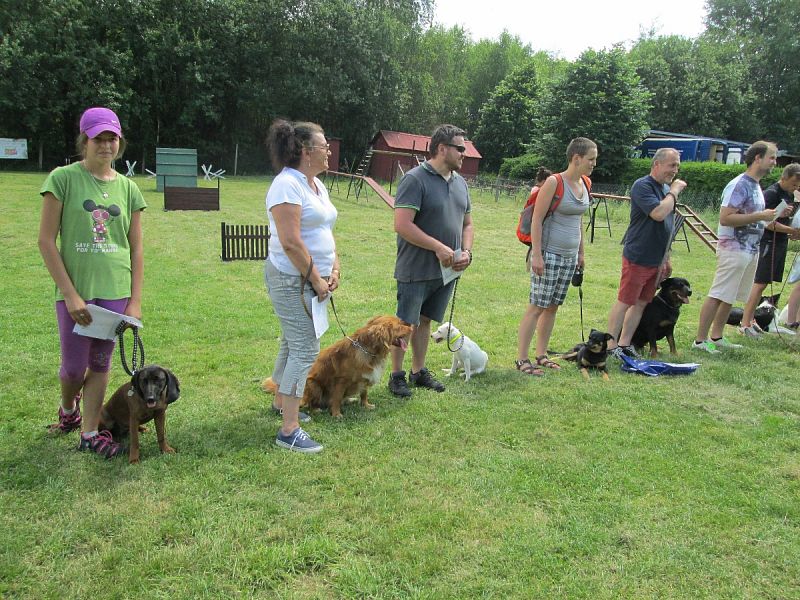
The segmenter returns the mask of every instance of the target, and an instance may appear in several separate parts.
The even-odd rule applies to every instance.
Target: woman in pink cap
[[[38,243],[45,264],[56,285],[56,312],[60,336],[61,360],[59,375],[61,386],[61,403],[58,413],[58,422],[50,426],[50,432],[67,432],[81,428],[79,450],[89,450],[110,459],[123,450],[108,431],[98,432],[99,416],[109,379],[109,372],[115,344],[113,340],[101,340],[73,334],[75,324],[88,325],[93,320],[86,306],[92,304],[140,319],[143,266],[141,212],[147,204],[135,183],[114,170],[113,161],[121,156],[126,145],[117,115],[108,108],[94,107],[85,111],[80,120],[80,133],[75,144],[83,160],[52,170],[40,190],[43,200]],[[83,397],[83,416],[78,404]]]

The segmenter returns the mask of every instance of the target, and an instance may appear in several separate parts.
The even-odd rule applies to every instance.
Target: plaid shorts
[[[544,251],[543,255],[544,263],[544,269],[542,277],[531,272],[531,280],[530,303],[543,308],[555,305],[562,305],[566,297],[568,288],[577,265],[577,256],[565,257]]]

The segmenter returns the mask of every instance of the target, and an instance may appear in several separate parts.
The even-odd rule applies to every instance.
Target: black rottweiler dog
[[[593,369],[600,370],[604,381],[610,381],[607,368],[608,343],[612,338],[611,334],[592,329],[589,335],[587,342],[576,345],[571,351],[563,355],[564,360],[572,360],[576,361],[578,367],[585,380],[589,381],[589,376],[588,369]]]
[[[642,349],[649,342],[651,358],[655,358],[658,352],[656,342],[666,337],[671,354],[676,354],[676,346],[674,338],[674,328],[679,317],[682,305],[688,304],[692,291],[688,280],[678,277],[669,277],[661,282],[660,290],[651,303],[646,306],[639,324],[632,338],[632,343],[635,348]]]

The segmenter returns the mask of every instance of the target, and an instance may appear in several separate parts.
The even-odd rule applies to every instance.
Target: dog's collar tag
[[[130,397],[134,396],[135,392],[134,392],[133,388],[130,388],[127,393],[128,396]]]

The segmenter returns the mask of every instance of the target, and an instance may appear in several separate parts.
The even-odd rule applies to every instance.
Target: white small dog
[[[488,363],[488,354],[484,351],[473,341],[448,322],[444,322],[431,334],[431,338],[437,343],[447,340],[449,335],[449,346],[454,349],[452,367],[444,370],[448,377],[457,373],[459,368],[463,368],[466,382],[473,375],[484,372]]]

